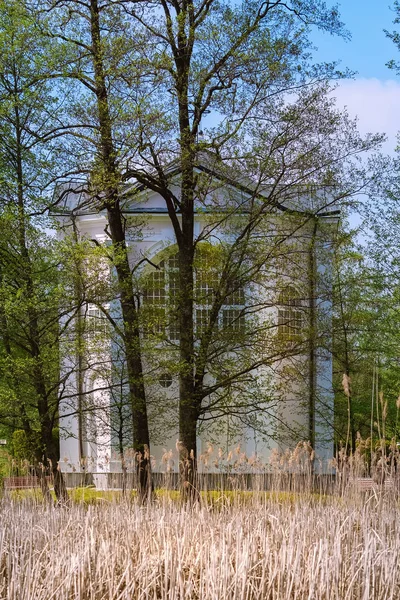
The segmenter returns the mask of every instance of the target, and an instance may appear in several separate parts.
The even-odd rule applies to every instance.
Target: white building
[[[218,336],[228,329],[239,339],[249,322],[268,325],[268,352],[278,345],[289,350],[280,358],[253,361],[251,391],[243,381],[232,393],[247,396],[241,406],[242,413],[227,416],[221,408],[218,420],[211,401],[201,420],[198,441],[198,455],[206,450],[210,441],[225,452],[240,441],[243,452],[266,460],[272,447],[292,447],[300,440],[312,440],[317,455],[324,459],[333,455],[333,415],[332,362],[329,337],[331,313],[329,295],[329,268],[331,243],[337,225],[338,211],[333,208],[327,190],[304,192],[298,189],[282,203],[270,203],[254,233],[254,248],[265,247],[266,262],[258,270],[257,278],[244,289],[237,289],[221,310],[218,319]],[[144,358],[146,370],[152,444],[151,449],[156,471],[164,469],[167,458],[165,450],[175,453],[173,468],[177,469],[175,445],[179,435],[174,410],[177,405],[178,387],[173,358],[178,336],[173,319],[168,312],[176,283],[175,236],[163,198],[157,193],[131,186],[137,192],[124,205],[124,214],[132,231],[129,243],[132,268],[139,287],[144,311],[150,311],[151,328],[161,337],[149,347],[143,330]],[[96,303],[88,303],[80,312],[89,336],[102,332],[100,349],[94,341],[89,367],[86,358],[84,368],[69,368],[80,361],[73,356],[63,366],[71,371],[60,408],[61,467],[64,472],[92,472],[97,485],[106,487],[108,474],[122,471],[118,455],[118,435],[122,436],[129,464],[129,409],[123,401],[124,383],[115,379],[111,364],[123,366],[120,349],[115,341],[104,343],[107,319]],[[248,183],[228,181],[207,169],[208,190],[197,209],[195,220],[195,235],[204,237],[203,248],[218,248],[218,244],[234,240],[251,199],[268,202],[268,190],[255,194]],[[78,192],[78,183],[73,191],[64,191],[58,213],[62,235],[71,235],[72,231],[81,239],[91,240],[94,247],[108,246],[106,213],[95,209],[85,193]],[[89,279],[106,281],[113,276],[105,261],[91,258],[87,266]],[[198,267],[196,285],[205,295],[212,292],[213,279],[218,277],[218,269],[214,264],[206,277]],[[223,204],[234,214],[235,225],[215,226],[216,207]],[[207,299],[195,304],[196,328],[200,335],[209,313]],[[118,322],[118,300],[112,298],[105,306]],[[179,194],[179,173],[174,173],[170,181],[175,191]],[[253,354],[261,353],[259,339],[255,333]],[[219,376],[211,364],[208,376],[211,383]],[[246,398],[252,394],[259,396],[252,405]],[[312,339],[302,331],[310,331],[314,331]],[[243,207],[238,218],[237,206]],[[162,359],[166,351],[169,360]]]

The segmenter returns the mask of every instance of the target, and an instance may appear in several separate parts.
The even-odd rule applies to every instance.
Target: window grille
[[[245,300],[244,291],[242,287],[239,287],[233,291],[228,297],[226,303],[226,304],[231,305],[236,305],[241,306],[245,304]]]
[[[147,331],[160,334],[175,342],[179,341],[179,325],[177,312],[179,296],[179,266],[178,255],[174,255],[159,263],[159,269],[153,271],[147,275],[143,299],[143,303],[146,310],[145,320],[152,316],[156,316],[156,310],[160,312],[161,318],[157,327],[147,327]],[[206,254],[196,257],[194,275],[195,279],[194,284],[195,293],[194,304],[195,331],[197,337],[201,337],[210,323],[211,307],[215,299],[215,295],[219,285],[219,274],[217,261]],[[232,285],[233,290],[226,300],[221,310],[217,327],[243,333],[245,326],[245,318],[243,309],[245,304],[245,295],[242,287],[238,285]]]
[[[144,293],[144,300],[147,305],[156,305],[161,306],[165,305],[166,294],[165,285],[165,270],[160,270],[158,271],[152,271],[148,276]]]
[[[199,338],[204,333],[208,326],[210,322],[210,309],[206,308],[197,308],[196,311],[196,333]]]
[[[165,305],[166,301],[165,278],[165,273],[163,269],[158,271],[153,271],[148,275],[144,292],[143,299],[146,309],[146,332],[155,334],[163,335],[165,327]]]
[[[303,302],[299,295],[298,291],[293,286],[289,286],[280,293],[278,300],[278,333],[283,339],[292,340],[298,339],[301,335],[302,331],[304,327]]]
[[[228,308],[223,310],[223,328],[233,331],[242,333],[245,328],[245,318],[242,310],[235,308]]]
[[[196,303],[202,305],[212,305],[217,290],[219,285],[219,278],[216,264],[207,255],[200,255],[196,262],[197,262],[195,271],[196,293]]]
[[[172,384],[173,383],[173,379],[171,374],[167,372],[164,372],[159,378],[159,384],[164,388],[169,388]]]
[[[91,336],[106,334],[108,330],[108,321],[106,317],[102,311],[98,308],[94,306],[89,306],[86,313],[87,333]]]

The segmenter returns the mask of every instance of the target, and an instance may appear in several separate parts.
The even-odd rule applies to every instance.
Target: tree
[[[72,134],[79,140],[89,144],[91,159],[88,166],[90,173],[90,188],[86,189],[89,202],[95,202],[98,209],[106,211],[112,250],[108,255],[117,274],[118,288],[122,319],[122,338],[124,342],[133,426],[133,448],[141,458],[138,462],[138,484],[139,494],[142,499],[146,498],[151,490],[149,450],[150,445],[139,326],[138,301],[133,288],[126,237],[125,219],[122,212],[122,183],[120,167],[119,134],[124,129],[121,116],[119,121],[115,119],[114,111],[120,108],[121,96],[112,95],[127,74],[124,64],[130,57],[138,42],[133,43],[129,37],[130,26],[121,16],[121,9],[117,3],[111,2],[100,4],[95,0],[87,2],[46,2],[45,7],[50,14],[50,29],[46,28],[47,35],[60,40],[60,52],[56,57],[57,70],[49,71],[48,77],[71,80],[80,85],[77,115],[82,114],[83,122],[75,121],[70,125]],[[83,173],[82,154],[78,152],[77,170]],[[84,98],[88,100],[90,110],[85,114],[82,104]],[[59,200],[69,191],[67,186]]]
[[[382,324],[382,291],[378,286],[378,280],[372,266],[365,263],[365,250],[358,246],[355,240],[355,232],[341,231],[335,250],[333,294],[334,317],[333,324],[333,347],[336,401],[335,406],[335,415],[337,443],[345,444],[346,450],[355,451],[358,432],[369,438],[371,423],[371,372],[380,348],[374,339],[376,331],[380,329]]]
[[[345,222],[340,229],[334,255],[332,300],[333,304],[333,341],[336,443],[351,451],[356,449],[358,435],[371,440],[371,444],[378,440],[389,439],[398,435],[396,422],[398,390],[398,337],[397,333],[398,305],[398,295],[397,246],[393,208],[389,199],[376,201],[377,192],[374,203],[365,201],[365,205],[360,207],[361,226],[353,231]]]
[[[63,155],[63,148],[57,143],[62,129],[58,117],[58,110],[63,101],[62,89],[58,88],[58,95],[43,75],[47,70],[50,45],[40,32],[25,6],[13,1],[0,8],[0,38],[1,54],[0,95],[1,99],[0,126],[1,135],[0,150],[1,177],[0,186],[0,217],[1,239],[0,243],[1,384],[0,420],[9,431],[22,430],[35,454],[36,464],[42,463],[43,468],[39,470],[44,496],[51,498],[44,475],[51,471],[57,500],[66,501],[68,497],[63,478],[59,469],[58,420],[58,410],[66,379],[77,366],[70,362],[69,373],[60,374],[60,339],[68,329],[74,314],[79,308],[67,282],[67,274],[60,271],[61,252],[55,240],[45,232],[51,223],[43,215],[51,202],[49,194],[56,175],[60,174],[60,159]]]
[[[130,177],[163,196],[175,232],[179,264],[179,292],[176,312],[179,323],[180,387],[179,422],[183,464],[189,464],[182,478],[190,485],[193,481],[186,472],[195,473],[197,424],[202,413],[201,403],[206,395],[203,385],[206,360],[211,339],[212,321],[207,332],[200,342],[202,359],[196,360],[194,305],[194,277],[196,248],[200,241],[212,236],[212,225],[196,239],[194,231],[195,214],[199,206],[208,209],[207,202],[213,185],[200,159],[200,153],[213,152],[208,171],[222,172],[226,180],[241,179],[243,171],[252,183],[248,203],[254,207],[249,219],[236,228],[237,241],[226,257],[219,290],[229,294],[235,260],[254,248],[253,235],[265,215],[283,205],[298,192],[299,186],[338,184],[338,189],[326,205],[357,190],[361,178],[351,183],[347,172],[345,178],[338,178],[337,165],[379,142],[375,137],[364,142],[351,134],[354,130],[346,118],[332,111],[329,117],[321,113],[323,104],[329,111],[329,102],[316,86],[317,82],[333,76],[334,71],[307,67],[307,33],[305,25],[314,24],[333,33],[343,33],[336,9],[330,11],[320,2],[270,3],[247,2],[245,6],[220,5],[215,2],[162,2],[153,9],[146,5],[126,5],[126,9],[153,41],[152,50],[142,60],[145,73],[158,72],[149,83],[149,77],[138,84],[136,123],[131,135],[132,152],[126,177]],[[218,123],[201,132],[201,124],[210,110]],[[303,87],[298,103],[285,106],[288,96]],[[314,147],[305,140],[313,125],[321,136],[313,135]],[[224,301],[222,292],[215,306],[214,319]],[[175,159],[179,179],[171,177],[171,165]],[[210,210],[220,214],[225,207],[211,204]],[[237,216],[241,209],[238,204],[231,212]],[[227,218],[219,218],[219,226],[225,226]],[[260,207],[255,200],[261,195],[263,199]],[[312,218],[310,210],[302,225]],[[288,238],[297,230],[289,227]],[[334,137],[335,149],[328,146]],[[180,188],[174,194],[172,183]],[[338,127],[345,125],[343,135]]]
[[[142,432],[138,445],[148,444],[137,296],[133,292],[122,215],[122,183],[131,178],[163,196],[177,241],[179,290],[175,310],[179,332],[180,397],[179,406],[180,438],[190,473],[195,474],[197,427],[206,393],[230,387],[234,377],[225,378],[223,385],[204,387],[204,378],[212,357],[213,329],[226,300],[234,289],[259,278],[262,252],[255,242],[257,228],[274,212],[292,201],[291,217],[300,217],[301,223],[289,219],[285,239],[290,239],[299,228],[306,227],[322,210],[322,205],[330,206],[334,201],[351,195],[365,184],[365,175],[361,167],[349,174],[355,163],[353,157],[379,143],[379,138],[358,139],[350,120],[334,111],[321,82],[336,74],[332,68],[311,68],[307,62],[307,25],[315,25],[333,33],[344,33],[336,9],[328,10],[322,2],[295,2],[287,4],[279,2],[262,4],[255,2],[239,7],[208,2],[161,3],[158,7],[127,2],[99,4],[95,3],[58,3],[52,8],[52,27],[65,44],[69,66],[59,75],[80,81],[96,99],[95,126],[80,124],[94,134],[100,150],[90,184],[98,202],[107,212],[120,288],[133,408],[138,408],[135,431]],[[198,243],[211,239],[217,227],[233,232],[237,241],[225,245],[221,266],[221,276],[203,337],[196,343],[194,311],[195,287],[195,256]],[[249,213],[245,218],[241,201],[228,199],[226,205],[210,200],[216,184],[212,172],[225,181],[243,180],[242,171],[248,174],[245,183]],[[292,205],[300,185],[307,186],[311,197],[316,196],[316,188],[336,184],[334,195],[320,202],[317,210]],[[215,215],[197,239],[194,234],[195,214],[199,206]],[[201,135],[201,124],[211,110],[217,123]],[[246,273],[249,256],[255,252],[259,262]],[[101,32],[107,28],[115,33],[107,38]],[[174,175],[171,165],[176,160],[178,174]],[[255,371],[255,364],[246,366],[245,372]],[[128,122],[130,132],[121,142]],[[263,260],[272,253],[264,248]],[[172,182],[180,188],[174,194]],[[201,164],[205,155],[208,165]]]
[[[3,383],[9,383],[12,408],[4,412],[19,418],[28,436],[32,438],[35,425],[40,433],[40,445],[36,451],[46,466],[50,460],[55,482],[57,497],[65,500],[66,494],[62,479],[57,468],[58,450],[53,437],[53,430],[56,425],[57,406],[53,404],[54,396],[51,392],[53,382],[46,371],[48,361],[49,341],[43,331],[40,312],[43,306],[43,285],[47,276],[40,242],[35,258],[32,246],[38,242],[38,233],[32,226],[32,213],[40,211],[43,200],[41,196],[43,181],[41,170],[45,162],[45,148],[36,143],[36,135],[42,126],[41,121],[48,116],[45,110],[51,110],[49,91],[45,85],[33,85],[31,80],[36,63],[40,63],[44,54],[38,39],[34,37],[32,23],[23,7],[13,3],[1,9],[1,41],[2,51],[0,85],[2,100],[1,122],[2,204],[1,224],[2,228],[2,258],[1,263],[2,295]],[[31,389],[32,397],[29,406],[24,402],[19,403],[20,394],[25,396],[24,383]],[[51,330],[58,329],[57,316],[54,321],[54,311],[50,317]],[[39,108],[44,98],[48,101],[46,108]],[[54,375],[54,363],[51,368]]]
[[[68,146],[80,172],[90,173],[90,186],[85,187],[90,205],[106,211],[112,248],[112,262],[117,272],[134,428],[134,447],[144,455],[149,442],[140,327],[140,292],[133,286],[126,239],[124,204],[138,188],[128,184],[133,181],[163,196],[175,234],[178,250],[178,289],[175,312],[179,334],[179,417],[184,481],[190,490],[196,470],[196,432],[208,395],[222,391],[218,407],[223,407],[224,392],[258,367],[261,361],[246,362],[245,370],[233,370],[216,384],[205,385],[206,372],[219,356],[230,359],[216,326],[229,296],[248,285],[260,285],[261,276],[270,272],[262,266],[272,261],[301,230],[303,239],[309,238],[313,223],[337,201],[350,197],[364,187],[368,177],[362,165],[357,165],[357,155],[379,144],[380,137],[359,138],[351,121],[333,109],[323,82],[336,74],[333,67],[309,67],[307,29],[311,24],[334,33],[344,34],[336,9],[328,10],[323,2],[252,2],[243,7],[208,2],[163,2],[152,7],[145,3],[111,2],[91,2],[48,2],[44,7],[50,21],[50,34],[45,18],[40,21],[48,34],[63,43],[54,50],[55,64],[47,70],[46,79],[71,81],[73,91],[78,90],[78,110],[68,109],[81,119],[67,121],[73,139]],[[196,251],[201,242],[211,241],[216,231],[221,232],[220,276],[202,334],[197,341],[194,316]],[[270,246],[258,244],[258,228],[276,230],[276,211],[286,212],[283,229]],[[233,180],[239,181],[246,196],[246,206],[237,196],[221,199],[217,190]],[[213,215],[197,238],[194,233],[195,215],[200,209]],[[248,339],[238,336],[232,353],[252,354]],[[282,356],[282,349],[271,342],[272,354],[262,359],[261,364],[272,364]],[[204,133],[200,130],[209,110],[214,120]],[[140,488],[148,491],[147,468],[143,468]],[[307,206],[297,200],[300,186],[307,194]],[[215,354],[215,338],[220,338],[219,354]],[[320,189],[325,191],[315,206]]]

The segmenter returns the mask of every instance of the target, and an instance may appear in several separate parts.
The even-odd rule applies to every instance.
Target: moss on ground
[[[216,490],[209,490],[200,492],[200,503],[215,509],[249,505],[253,503],[273,502],[293,505],[300,500],[316,503],[322,503],[326,504],[333,500],[332,496],[315,493],[304,493],[280,491],[258,491],[226,490],[222,491]],[[68,489],[70,500],[76,504],[119,503],[125,498],[120,490],[98,490],[92,486]],[[41,490],[37,488],[30,489],[8,490],[5,495],[14,501],[30,500],[39,503],[43,501]],[[176,490],[156,489],[154,498],[159,502],[179,502],[181,498],[180,492]],[[127,491],[127,498],[136,499],[136,490]],[[55,500],[54,490],[50,491]]]

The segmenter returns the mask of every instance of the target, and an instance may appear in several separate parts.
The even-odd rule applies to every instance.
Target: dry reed
[[[237,500],[229,504],[225,495],[214,494],[211,500],[191,508],[180,505],[166,494],[146,508],[124,501],[93,505],[75,504],[69,507],[52,507],[30,501],[13,502],[5,497],[0,506],[0,598],[6,600],[156,600],[218,600],[290,600],[400,599],[400,517],[398,503],[392,492],[380,489],[361,494],[323,496],[310,493],[295,494],[282,492],[237,494]]]

